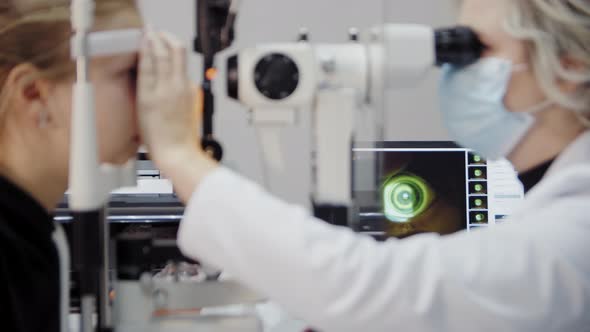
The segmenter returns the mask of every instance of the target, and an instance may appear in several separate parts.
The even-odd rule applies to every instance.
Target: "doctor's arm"
[[[189,203],[179,234],[179,244],[185,254],[223,269],[243,283],[284,306],[290,312],[321,329],[328,331],[393,331],[397,329],[413,331],[455,331],[487,329],[497,331],[552,331],[565,329],[563,323],[573,316],[582,315],[588,303],[583,303],[586,281],[580,279],[580,273],[563,256],[567,251],[556,252],[549,249],[564,245],[564,235],[577,244],[574,232],[555,227],[536,230],[529,225],[513,225],[487,232],[463,233],[442,238],[434,235],[422,235],[401,241],[396,240],[380,243],[347,230],[328,225],[310,216],[304,209],[286,204],[269,195],[257,185],[221,168],[208,175],[201,181]],[[575,255],[574,245],[570,253]]]
[[[142,136],[154,161],[172,181],[179,195],[188,205],[179,234],[179,245],[185,254],[223,269],[246,285],[284,306],[287,310],[320,329],[328,331],[456,331],[479,330],[502,331],[552,331],[571,327],[562,325],[570,319],[584,314],[587,285],[569,259],[583,254],[576,245],[585,234],[569,227],[533,227],[515,224],[487,232],[457,234],[443,238],[432,235],[421,235],[403,241],[393,240],[383,243],[355,234],[349,230],[330,226],[310,216],[307,211],[274,198],[257,185],[217,165],[199,149],[197,130],[199,114],[193,111],[194,100],[186,76],[186,60],[182,48],[172,38],[152,35],[143,50],[140,70],[139,101]]]

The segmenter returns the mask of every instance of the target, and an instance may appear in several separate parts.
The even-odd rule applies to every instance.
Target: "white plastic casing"
[[[269,108],[279,108],[283,109],[304,107],[310,105],[317,94],[318,90],[327,89],[352,88],[356,89],[363,95],[367,94],[368,84],[368,54],[366,49],[363,45],[355,43],[343,44],[324,44],[316,46],[306,43],[294,43],[290,44],[270,44],[242,50],[239,54],[239,100],[246,105],[254,109]],[[264,57],[278,53],[291,58],[295,63],[299,71],[299,83],[294,93],[290,96],[281,100],[273,100],[266,97],[259,91],[254,83],[255,67]]]
[[[418,82],[423,79],[436,62],[435,35],[434,29],[430,27],[421,25],[401,24],[388,24],[382,29],[383,35],[382,43],[384,48],[384,63],[386,76],[385,81],[385,88],[401,88],[414,86]]]
[[[354,89],[346,88],[321,91],[318,95],[316,107],[313,111],[314,127],[314,148],[315,153],[312,196],[315,204],[324,205],[347,206],[352,202],[351,192],[352,186],[352,143],[354,128],[354,114],[359,108],[359,93]]]
[[[316,92],[317,83],[316,74],[316,64],[314,50],[308,43],[293,43],[291,44],[273,44],[256,47],[243,50],[239,55],[239,100],[253,109],[279,107],[283,109],[292,108],[298,108],[305,105],[309,105],[313,98]],[[290,96],[285,99],[277,101],[268,98],[259,92],[255,84],[255,67],[264,57],[275,53],[279,53],[289,57],[293,60],[299,70],[299,84],[295,92]]]
[[[316,69],[318,73],[318,83],[313,112],[314,128],[313,147],[315,152],[313,194],[314,203],[322,205],[348,206],[351,202],[352,172],[351,164],[352,156],[351,148],[355,129],[354,120],[367,96],[369,75],[368,53],[364,45],[356,43],[333,45],[317,45],[316,50]]]
[[[88,0],[72,0],[72,24],[75,34],[71,41],[71,53],[77,64],[77,80],[73,88],[73,104],[69,183],[70,187],[69,203],[71,211],[84,212],[95,211],[101,209],[107,201],[111,191],[120,187],[134,186],[136,182],[136,172],[135,161],[131,160],[125,166],[101,165],[99,160],[94,93],[88,73],[89,61],[92,56],[109,55],[138,50],[141,34],[138,30],[113,31],[102,33],[96,33],[89,37],[89,32],[93,26],[94,18],[94,1]]]
[[[94,92],[91,84],[83,82],[78,82],[74,85],[73,98],[72,131],[72,135],[70,159],[70,201],[69,203],[71,208],[76,211],[89,211],[100,208],[103,204],[103,200],[97,201],[96,198],[103,196],[99,179],[99,166],[97,150],[97,135],[96,122],[94,108]]]
[[[100,165],[98,158],[98,147],[96,121],[94,109],[94,95],[92,85],[84,82],[78,82],[74,85],[73,102],[74,109],[72,123],[72,131],[73,135],[70,159],[70,188],[69,203],[71,210],[80,212],[98,210],[107,202],[110,193],[114,188],[135,186],[136,182],[136,169],[134,160],[129,161],[125,166]]]
[[[369,68],[368,63],[368,54],[365,45],[353,42],[345,44],[320,44],[315,47],[315,51],[316,65],[315,70],[318,74],[317,88],[319,91],[329,89],[355,89],[361,96],[366,96],[368,89],[368,72]]]
[[[82,32],[91,30],[94,24],[94,20],[95,4],[94,0],[72,0],[71,6],[72,18],[72,25],[73,29],[77,32]]]
[[[277,127],[296,124],[296,111],[311,110],[313,151],[315,158],[312,165],[308,170],[313,178],[312,195],[316,204],[349,205],[351,201],[351,142],[353,137],[355,112],[360,109],[360,105],[367,97],[369,81],[369,54],[365,46],[359,43],[352,42],[345,44],[324,44],[315,46],[307,43],[281,44],[268,45],[244,50],[239,54],[239,97],[242,102],[252,108],[252,121],[259,129],[262,146],[267,163],[274,171],[280,171],[284,163],[279,144],[280,136]],[[263,95],[255,85],[255,68],[260,61],[271,54],[281,54],[290,58],[295,62],[299,71],[299,83],[292,95],[282,100],[272,100]]]
[[[350,205],[351,181],[351,143],[355,128],[354,120],[361,109],[372,103],[376,109],[383,105],[377,105],[386,89],[408,87],[417,84],[435,64],[435,32],[431,27],[411,24],[391,24],[374,29],[372,39],[367,43],[325,44],[315,45],[304,42],[300,43],[263,45],[241,51],[239,55],[239,100],[253,110],[253,122],[259,129],[273,133],[269,126],[293,125],[296,118],[293,111],[311,109],[312,117],[314,163],[311,167],[313,195],[316,204]],[[292,95],[282,100],[271,100],[259,92],[255,84],[255,67],[261,59],[275,52],[290,57],[298,66],[300,78],[299,86]],[[263,150],[278,151],[277,134],[268,134],[263,142]],[[272,158],[281,158],[281,153],[265,153]],[[282,161],[268,160],[269,164],[281,165]],[[383,126],[376,122],[375,126]]]
[[[114,30],[88,33],[87,56],[92,57],[110,56],[128,53],[135,53],[139,51],[143,34],[143,31],[139,29],[128,29],[124,30]],[[71,50],[71,57],[74,59],[82,55],[78,48],[72,47]],[[72,45],[76,44],[76,36],[72,36]]]

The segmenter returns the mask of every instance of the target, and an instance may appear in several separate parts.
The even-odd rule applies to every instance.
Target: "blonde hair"
[[[5,121],[6,111],[12,91],[6,88],[6,81],[11,71],[20,64],[26,63],[35,66],[44,78],[55,80],[67,79],[73,75],[75,67],[69,56],[70,46],[69,41],[73,33],[70,18],[70,1],[60,0],[0,0],[0,129]],[[98,26],[108,24],[107,19],[123,9],[130,9],[138,11],[134,0],[96,0],[96,9],[95,14]]]
[[[586,119],[590,117],[590,0],[504,0],[508,7],[508,15],[506,23],[507,32],[514,37],[524,41],[531,60],[532,66],[540,85],[550,100],[568,109],[575,111]],[[579,88],[573,94],[562,91],[559,87],[559,82],[568,82],[573,83]],[[568,60],[575,65],[567,65]]]

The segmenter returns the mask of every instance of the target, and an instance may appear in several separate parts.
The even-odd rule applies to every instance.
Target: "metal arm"
[[[215,101],[212,86],[212,82],[216,73],[214,62],[216,54],[230,46],[234,38],[234,24],[236,19],[239,0],[197,0],[196,5],[197,15],[196,26],[197,36],[194,42],[194,51],[203,54],[203,77],[202,88],[204,95],[203,135],[202,145],[205,151],[209,153],[217,160],[221,160],[223,156],[223,150],[221,146],[214,138],[214,128],[213,124],[214,106]]]
[[[126,30],[102,32],[91,32],[93,25],[95,4],[93,0],[72,0],[72,25],[75,33],[71,41],[71,54],[77,65],[76,81],[73,87],[73,108],[70,159],[70,186],[69,205],[74,221],[74,267],[80,274],[81,308],[81,331],[85,332],[94,331],[93,315],[96,311],[98,318],[98,331],[112,331],[111,309],[109,305],[108,252],[109,231],[105,208],[111,191],[121,187],[133,187],[136,182],[135,159],[122,167],[101,164],[99,160],[94,93],[90,75],[90,62],[92,57],[134,52],[139,49],[141,32],[136,30]],[[233,38],[233,26],[237,12],[236,2],[224,1],[198,1],[199,14],[198,37],[194,46],[203,53],[205,60],[203,89],[205,93],[204,147],[218,160],[222,157],[221,147],[213,138],[213,109],[214,101],[211,86],[212,77],[210,70],[213,69],[215,55],[230,45]]]
[[[69,204],[74,220],[74,267],[79,272],[81,297],[81,332],[93,331],[93,315],[97,306],[99,331],[106,331],[110,326],[110,309],[108,303],[108,224],[106,220],[104,207],[108,200],[110,192],[118,187],[135,185],[136,179],[135,162],[131,161],[123,167],[100,165],[98,147],[94,93],[90,77],[90,50],[89,37],[94,21],[94,0],[73,0],[71,9],[72,15],[71,20],[75,34],[71,42],[72,54],[75,58],[77,70],[76,81],[73,87],[73,105],[69,184],[70,188]]]

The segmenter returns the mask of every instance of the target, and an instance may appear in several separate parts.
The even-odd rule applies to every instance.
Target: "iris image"
[[[361,169],[363,159],[377,160],[379,169],[373,192],[367,186],[354,192],[355,199],[358,203],[360,212],[359,231],[383,234],[377,238],[404,238],[423,233],[436,233],[443,236],[467,229],[466,174],[465,152],[409,151],[378,151],[371,154],[357,155],[357,169]],[[482,187],[481,191],[487,189]]]
[[[414,218],[424,212],[430,205],[433,199],[434,194],[426,181],[416,175],[408,174],[404,174],[391,177],[386,182],[383,189],[383,198],[384,214],[387,219],[392,222],[403,223]]]

